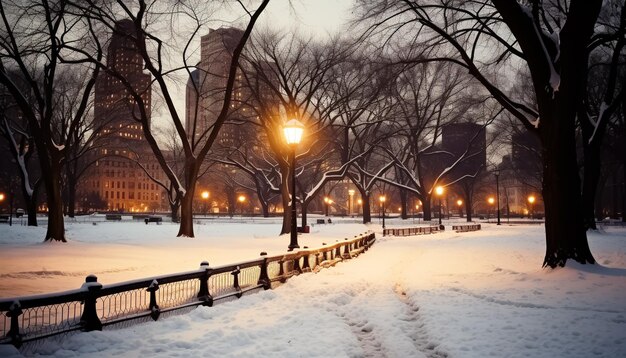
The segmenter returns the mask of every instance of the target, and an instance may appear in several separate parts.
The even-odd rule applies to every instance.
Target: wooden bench
[[[158,216],[151,216],[144,219],[146,225],[151,222],[153,222],[159,225],[162,223],[162,217]]]
[[[317,219],[316,222],[318,224],[324,224],[326,223],[325,219]]]
[[[454,225],[453,224],[452,229],[458,233],[459,232],[464,232],[477,231],[481,229],[481,225],[479,224],[467,224],[465,225]]]
[[[122,219],[122,218],[121,214],[106,214],[105,218],[109,221],[121,221]]]
[[[0,214],[0,222],[7,222],[8,224],[9,220],[9,215],[7,214]]]

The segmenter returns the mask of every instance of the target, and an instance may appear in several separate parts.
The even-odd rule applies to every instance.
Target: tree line
[[[323,39],[275,32],[255,26],[269,0],[248,4],[186,2],[30,0],[1,2],[2,34],[0,41],[0,78],[3,111],[1,131],[20,167],[21,189],[26,199],[36,197],[38,186],[43,185],[49,210],[49,224],[45,239],[65,241],[61,183],[76,179],[89,162],[78,164],[94,146],[92,135],[98,131],[90,117],[92,90],[98,74],[105,73],[119,79],[142,109],[142,98],[126,79],[105,63],[106,38],[120,18],[130,19],[135,25],[133,40],[172,127],[170,140],[164,140],[150,124],[150,115],[140,110],[135,117],[167,179],[162,184],[174,215],[180,210],[179,236],[193,237],[193,202],[198,179],[224,165],[237,168],[241,183],[254,191],[264,209],[271,197],[280,196],[284,209],[295,194],[302,209],[302,225],[307,225],[307,207],[332,182],[349,179],[363,199],[363,221],[371,221],[370,197],[378,185],[398,188],[404,202],[409,194],[420,199],[429,220],[433,190],[438,185],[461,187],[470,214],[474,187],[487,168],[471,164],[479,154],[475,147],[480,131],[497,127],[497,133],[529,130],[541,143],[541,181],[546,220],[546,252],[543,266],[562,267],[569,258],[582,263],[595,263],[587,242],[586,229],[594,227],[596,194],[608,145],[618,145],[623,137],[626,112],[624,73],[625,10],[622,1],[444,1],[359,1],[355,6],[356,17],[346,35]],[[225,6],[230,11],[241,11],[247,19],[240,39],[232,49],[214,123],[198,136],[186,132],[184,114],[175,106],[175,81],[186,80],[194,70],[203,70],[194,63],[200,37],[211,24],[213,14]],[[297,167],[291,169],[280,129],[284,121],[296,117],[306,124],[306,134],[297,156]],[[464,149],[453,153],[441,150],[442,130],[447,124],[468,122],[478,126],[476,135],[466,139]],[[224,125],[242,128],[245,140],[220,145],[219,134]],[[35,153],[43,176],[31,179],[26,164]],[[294,170],[298,177],[296,193],[289,193],[288,179]],[[284,210],[281,234],[289,232],[290,211]],[[177,168],[167,156],[176,147]],[[494,133],[486,144],[499,140]],[[205,94],[196,87],[198,99]]]

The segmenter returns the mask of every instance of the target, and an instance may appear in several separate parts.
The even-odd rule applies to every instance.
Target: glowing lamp
[[[286,142],[289,145],[296,145],[300,143],[304,129],[304,125],[296,119],[291,119],[283,126],[283,130]]]

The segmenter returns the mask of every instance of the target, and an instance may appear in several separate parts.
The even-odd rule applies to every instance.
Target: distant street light
[[[240,203],[241,216],[243,217],[244,206],[245,200],[246,202],[246,197],[244,195],[240,195],[238,198],[238,202]]]
[[[463,200],[459,199],[458,199],[456,203],[459,208],[459,214],[462,219],[463,216],[463,209],[462,211]]]
[[[295,195],[296,187],[296,177],[295,172],[296,166],[296,149],[301,140],[304,129],[304,125],[296,119],[291,119],[283,127],[284,136],[287,144],[291,150],[290,154],[291,178],[291,219],[290,242],[288,249],[290,251],[299,247],[297,240],[297,226],[296,193]]]
[[[208,206],[208,200],[210,196],[210,193],[206,190],[201,193],[201,198],[203,199],[204,205],[204,212],[205,216],[207,216]]]
[[[357,202],[359,205],[359,214],[363,215],[362,214],[362,208],[363,210],[362,206],[363,202],[362,199],[358,199]]]
[[[435,192],[439,198],[439,227],[441,231],[442,229],[443,231],[444,227],[442,224],[442,196],[444,192],[444,188],[442,186],[438,186],[435,188]]]
[[[530,208],[530,217],[532,221],[534,218],[534,205],[536,198],[532,195],[531,194],[528,198],[528,200]]]
[[[382,194],[379,198],[379,200],[382,206],[382,228],[385,229],[385,205],[386,197],[383,195]]]
[[[488,198],[488,202],[490,205],[494,205],[495,201],[496,200],[492,197],[490,197]],[[491,208],[489,208],[488,211],[488,222],[490,222],[490,214]]]
[[[501,225],[500,205],[499,194],[499,178],[500,172],[499,170],[495,170],[494,173],[496,180],[496,192],[497,212],[497,225]]]
[[[325,209],[325,216],[329,217],[329,207],[332,202],[332,200],[328,197],[324,197]]]

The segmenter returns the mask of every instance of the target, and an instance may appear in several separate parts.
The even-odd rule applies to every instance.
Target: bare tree
[[[19,109],[13,100],[11,95],[3,91],[0,101],[0,133],[6,141],[10,153],[16,165],[17,172],[19,176],[20,190],[25,203],[29,226],[37,226],[37,207],[38,189],[40,188],[41,180],[40,171],[33,167],[35,152],[35,146],[33,138],[28,129],[28,124],[24,119]],[[18,86],[22,86],[19,77],[15,77],[14,80]]]
[[[120,16],[129,19],[134,25],[133,33],[127,36],[141,56],[146,70],[150,75],[162,98],[163,103],[181,141],[184,155],[184,176],[180,176],[168,164],[168,160],[151,127],[149,110],[140,90],[133,88],[131,82],[117,71],[98,58],[91,58],[106,74],[120,81],[124,86],[136,104],[135,119],[142,124],[143,133],[162,169],[181,201],[181,217],[178,236],[194,237],[192,212],[196,184],[210,150],[218,137],[221,128],[229,116],[240,56],[258,18],[270,0],[261,0],[255,10],[238,1],[239,8],[249,20],[241,35],[228,50],[232,50],[229,63],[225,68],[225,87],[220,91],[221,95],[213,124],[206,127],[200,136],[205,138],[201,141],[190,140],[191,134],[186,131],[184,118],[175,106],[173,89],[167,80],[173,73],[180,72],[190,76],[194,66],[189,64],[200,31],[206,28],[208,4],[190,2],[166,4],[156,1],[137,0],[131,4],[127,1],[117,0],[110,6],[97,1],[86,0],[72,4],[95,23],[114,31],[116,21]],[[184,37],[178,32],[174,23],[183,24],[186,30]],[[176,62],[174,53],[180,53],[182,48],[182,59]],[[76,53],[85,53],[81,48],[72,48]],[[169,28],[163,28],[162,24],[170,24]]]
[[[65,235],[61,189],[62,175],[62,164],[71,141],[75,140],[75,132],[79,130],[83,121],[92,89],[99,71],[97,67],[85,65],[85,59],[79,56],[72,57],[73,71],[81,72],[84,83],[77,96],[79,104],[69,116],[59,117],[55,110],[56,99],[59,95],[58,84],[63,67],[62,63],[69,47],[81,46],[87,40],[97,38],[96,34],[85,26],[85,18],[68,13],[66,1],[31,0],[33,1],[0,1],[1,32],[0,41],[0,84],[4,86],[28,123],[29,132],[33,139],[42,172],[47,173],[42,177],[46,192],[48,211],[48,224],[45,240],[66,241]],[[9,73],[18,73],[25,86],[20,86]],[[100,59],[103,53],[97,49],[91,54],[94,58]]]
[[[413,61],[450,61],[463,67],[477,79],[507,111],[511,112],[526,128],[539,136],[542,145],[543,175],[543,194],[546,218],[546,252],[543,265],[551,267],[564,266],[568,258],[583,263],[595,263],[588,244],[583,219],[581,184],[577,163],[576,142],[576,122],[578,105],[583,99],[585,74],[587,70],[588,46],[592,41],[602,1],[598,0],[589,1],[573,0],[568,2],[554,1],[545,2],[535,1],[522,2],[498,0],[488,1],[452,1],[437,3],[403,0],[392,2],[379,2],[369,7],[370,13],[387,27],[392,21],[394,30],[412,23],[420,40],[429,41],[437,50],[425,56],[413,56]],[[519,102],[488,76],[486,70],[514,58],[527,66],[531,75],[537,108],[531,108]],[[492,49],[489,53],[478,50],[486,46]],[[371,29],[380,30],[382,26],[376,25]]]

